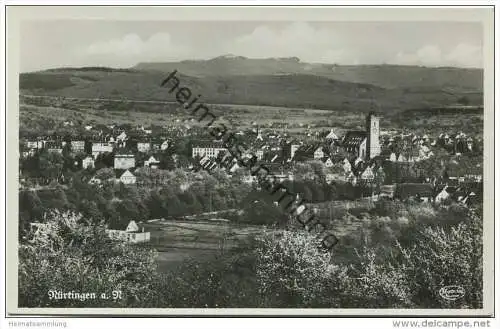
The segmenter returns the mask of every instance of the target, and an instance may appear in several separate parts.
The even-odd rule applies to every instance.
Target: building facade
[[[113,147],[112,144],[106,143],[93,143],[92,146],[92,154],[95,159],[99,154],[111,152],[113,151]]]
[[[78,141],[71,141],[71,150],[74,152],[84,152],[85,148],[85,141],[81,140],[76,140]]]
[[[371,113],[367,116],[366,121],[367,140],[366,145],[366,158],[371,159],[379,155],[381,151],[379,137],[380,139],[380,129],[379,124],[380,118],[373,113]]]
[[[114,160],[114,168],[117,169],[127,169],[135,167],[135,159],[134,155],[124,154],[116,154]]]
[[[227,150],[227,148],[223,147],[222,144],[212,143],[198,143],[200,144],[195,144],[192,149],[192,156],[193,158],[198,157],[196,156],[202,157],[206,156],[210,158],[214,158],[218,157],[219,153],[228,151]]]

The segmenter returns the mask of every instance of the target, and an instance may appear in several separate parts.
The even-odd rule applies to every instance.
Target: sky
[[[430,66],[483,67],[482,43],[483,33],[481,24],[471,22],[311,22],[203,21],[115,21],[93,20],[69,20],[65,21],[24,21],[21,26],[20,60],[21,72],[26,72],[59,67],[105,66],[120,68],[129,68],[140,62],[164,62],[191,59],[206,59],[229,54],[254,58],[283,57],[298,57],[302,62],[321,63],[335,63],[341,65],[376,64],[394,64]]]

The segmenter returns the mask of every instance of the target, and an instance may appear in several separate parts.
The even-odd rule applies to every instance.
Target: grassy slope
[[[372,84],[385,88],[430,89],[434,90],[446,88],[463,91],[482,91],[483,71],[479,69],[469,69],[442,67],[438,68],[432,68],[413,66],[383,65],[363,65],[351,66],[347,65],[315,64],[299,62],[297,58],[278,59],[274,58],[266,59],[250,59],[242,57],[230,58],[218,57],[210,60],[189,61],[160,63],[139,63],[134,68],[140,70],[148,70],[166,73],[176,70],[190,76],[204,76],[255,75],[294,74],[307,74],[319,76],[341,81]]]
[[[471,94],[471,90],[482,90],[473,87],[474,79],[460,79],[461,76],[476,75],[475,70],[439,69],[434,70],[412,67],[406,68],[401,73],[401,67],[383,66],[366,67],[362,66],[349,73],[350,67],[340,67],[344,73],[335,68],[344,80],[348,76],[361,80],[371,81],[373,83],[357,83],[331,79],[323,76],[310,74],[262,75],[187,76],[179,74],[181,84],[189,87],[194,93],[202,95],[200,99],[207,103],[263,105],[276,106],[315,108],[329,110],[366,111],[375,109],[388,113],[406,109],[431,107],[454,104],[462,95],[467,95],[472,104],[481,104],[482,92]],[[174,95],[169,94],[160,84],[166,76],[164,72],[141,70],[117,70],[101,68],[87,68],[83,69],[58,69],[20,75],[20,91],[26,94],[49,95],[85,98],[138,99],[143,100],[175,100]],[[409,82],[399,88],[390,88],[380,84],[398,83],[406,76],[410,82],[416,79],[425,82],[426,87]],[[374,84],[376,75],[385,79],[378,79],[379,85]],[[419,77],[409,74],[413,70],[419,73]]]

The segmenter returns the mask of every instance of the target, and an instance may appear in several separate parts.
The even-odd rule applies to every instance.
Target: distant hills
[[[87,98],[100,98],[174,101],[175,97],[159,86],[168,73],[177,70],[181,85],[188,86],[194,93],[202,95],[200,99],[207,103],[260,105],[315,108],[329,110],[366,111],[373,109],[390,112],[415,108],[424,108],[457,104],[482,105],[483,69],[447,68],[433,68],[412,66],[376,65],[343,66],[339,65],[302,63],[298,58],[249,59],[239,56],[221,56],[208,60],[196,60],[162,63],[140,63],[129,69],[117,69],[101,67],[64,68],[20,74],[20,93]]]
[[[387,88],[452,88],[478,91],[482,90],[483,76],[482,69],[468,69],[447,67],[433,68],[413,66],[387,65],[344,65],[305,63],[300,61],[297,57],[283,58],[250,59],[243,56],[219,56],[209,60],[195,60],[176,62],[152,63],[139,63],[132,69],[151,71],[170,72],[176,69],[186,75],[198,77],[209,76],[256,75],[303,74],[326,77],[330,79],[356,83],[365,83]]]

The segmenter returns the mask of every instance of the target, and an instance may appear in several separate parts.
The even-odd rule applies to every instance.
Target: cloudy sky
[[[255,58],[296,56],[305,62],[346,64],[403,64],[437,66],[482,67],[482,27],[481,23],[455,22],[219,22],[158,22],[74,20],[68,21],[23,22],[21,26],[20,63],[22,72],[66,66],[95,66],[130,67],[139,62],[156,61],[174,61],[188,59],[207,59],[226,54],[231,54]]]

